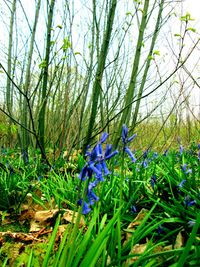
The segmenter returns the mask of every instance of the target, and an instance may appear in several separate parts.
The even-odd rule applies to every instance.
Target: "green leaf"
[[[81,53],[79,52],[75,52],[74,55],[81,55]]]
[[[152,55],[147,58],[150,60],[154,60],[154,57]]]
[[[181,37],[181,35],[179,34],[174,34],[175,37]]]
[[[196,29],[191,27],[189,28],[185,29],[188,31],[196,32]]]
[[[63,25],[57,25],[56,27],[60,29],[64,28],[61,26]]]
[[[60,213],[57,219],[56,224],[55,224],[53,232],[49,242],[49,244],[46,255],[45,256],[42,266],[43,267],[47,267],[48,265],[49,260],[51,256],[51,252],[53,248],[55,242],[56,236],[58,229],[60,221],[61,214],[60,216]]]
[[[80,265],[80,267],[85,267],[85,266],[89,267],[96,266],[96,261],[97,263],[98,258],[103,250],[104,246],[105,246],[111,230],[116,222],[117,219],[119,215],[120,209],[119,209],[117,213],[114,216],[109,222],[104,229],[97,237],[94,241],[89,249],[86,254]]]
[[[182,21],[189,22],[187,21],[192,21],[195,19],[191,18],[191,17],[190,13],[187,12],[185,16],[181,16],[180,19]]]
[[[62,48],[65,53],[67,49],[70,48],[71,48],[71,44],[67,36],[65,39],[64,37],[63,44]]]
[[[46,60],[44,60],[39,64],[39,68],[41,68],[41,69],[46,67],[47,65]]]
[[[56,42],[55,41],[51,41],[50,44],[50,45],[54,45]]]
[[[157,55],[160,56],[160,51],[159,50],[155,50],[153,53],[153,55]]]

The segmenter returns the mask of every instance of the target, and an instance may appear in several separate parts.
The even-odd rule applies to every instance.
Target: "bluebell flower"
[[[192,206],[196,204],[196,201],[195,200],[191,200],[190,196],[186,196],[184,200],[184,205],[185,203],[186,207],[188,207]]]
[[[157,178],[156,175],[152,175],[151,179],[150,180],[151,185],[154,190],[154,188]]]
[[[133,140],[136,136],[136,134],[135,134],[128,138],[128,127],[125,125],[123,125],[122,130],[122,141],[124,146],[123,150],[128,154],[131,159],[133,163],[136,162],[136,158],[135,157],[131,151],[127,146],[128,143]]]
[[[99,181],[96,180],[92,182],[89,182],[88,189],[88,191],[90,191],[98,185]]]
[[[102,168],[98,168],[96,164],[96,167],[92,161],[91,165],[89,162],[89,167],[93,172],[94,173],[96,178],[97,178],[98,181],[104,181],[103,176],[101,169]]]
[[[82,214],[86,214],[91,211],[90,206],[91,205],[95,204],[93,203],[99,200],[99,197],[94,194],[93,190],[98,184],[100,182],[104,181],[103,175],[104,176],[106,176],[110,174],[110,172],[107,167],[106,165],[106,161],[116,155],[118,152],[117,150],[113,151],[112,150],[112,145],[107,144],[105,150],[106,151],[103,151],[102,144],[106,141],[108,137],[108,133],[103,133],[101,137],[99,142],[96,144],[92,150],[91,149],[90,151],[88,146],[86,152],[85,156],[89,159],[85,165],[82,169],[79,175],[79,179],[84,182],[88,177],[89,181],[87,190],[87,194],[88,204],[86,201],[83,203],[83,207]],[[82,205],[82,200],[83,199],[79,200],[79,205]],[[93,176],[96,179],[92,182],[91,180]]]
[[[92,190],[88,190],[88,194],[87,195],[90,206],[91,205],[95,204],[94,203],[95,201],[96,203],[99,199],[98,195],[97,197],[96,195]]]
[[[183,180],[179,183],[178,187],[181,188],[183,187],[186,181],[185,179]]]
[[[164,231],[163,227],[160,225],[159,225],[157,229],[157,231],[158,235],[162,234]]]
[[[86,215],[87,214],[91,211],[91,210],[88,205],[84,200],[84,203],[82,199],[81,198],[78,202],[78,205],[81,206],[82,206],[82,214]]]
[[[168,153],[168,149],[166,149],[163,154],[163,156],[167,156]]]
[[[25,163],[28,164],[29,163],[29,159],[28,152],[26,149],[22,149],[22,157]]]
[[[130,210],[131,208],[131,213],[136,213],[137,211],[137,209],[135,205],[131,205]]]
[[[193,227],[194,226],[196,222],[194,220],[190,220],[189,222],[188,220],[188,227]]]
[[[148,161],[146,159],[142,162],[142,166],[145,168],[149,167],[148,166]]]
[[[136,159],[134,155],[128,147],[126,146],[124,149],[124,150],[130,157],[133,163],[136,162],[137,159]]]
[[[122,130],[122,141],[124,145],[125,145],[134,139],[137,135],[138,134],[135,134],[128,138],[128,127],[125,125],[123,125]]]
[[[148,155],[149,151],[149,149],[147,149],[143,154],[143,158],[146,159]]]
[[[79,175],[79,179],[82,181],[85,181],[88,176],[89,178],[88,171],[89,173],[89,169],[87,165],[85,165],[82,169]]]
[[[184,150],[183,146],[181,145],[180,144],[179,151],[180,155],[182,155]]]
[[[199,151],[200,149],[200,144],[197,145],[198,149]]]
[[[111,158],[117,154],[118,154],[118,150],[116,150],[112,152],[112,145],[108,144],[106,144],[106,146],[104,156],[105,160],[107,160]]]
[[[200,149],[198,152],[198,159],[200,162]]]
[[[152,159],[158,158],[158,153],[156,152],[154,152],[152,156]]]
[[[101,137],[100,140],[100,142],[101,144],[105,142],[109,135],[108,133],[104,132]]]
[[[188,168],[187,170],[187,164],[185,164],[181,166],[181,168],[185,175],[186,174],[192,173],[192,169],[190,169]]]

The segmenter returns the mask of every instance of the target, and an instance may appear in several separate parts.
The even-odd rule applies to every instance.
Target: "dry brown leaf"
[[[147,243],[143,244],[136,244],[132,249],[130,253],[131,254],[143,254],[147,247]],[[126,265],[126,266],[130,266],[128,265],[132,264],[138,260],[139,256],[134,256],[136,257],[133,257],[127,260]]]
[[[58,215],[59,209],[52,209],[54,210],[41,211],[35,212],[34,216],[33,217],[30,222],[30,232],[36,232],[40,230],[45,227],[49,226],[51,223],[53,218],[54,218]]]
[[[176,239],[174,247],[176,249],[180,248],[184,246],[184,238],[182,232],[183,231],[180,231],[177,236]]]
[[[129,224],[127,230],[129,230],[134,231],[136,228],[136,226],[139,226],[142,222],[148,212],[148,210],[143,208],[138,214],[134,220]],[[124,244],[128,242],[127,241],[131,238],[132,234],[133,233],[128,232],[127,231],[125,240]]]
[[[0,232],[0,237],[4,238],[5,237],[9,237],[18,241],[23,242],[36,241],[43,242],[43,240],[37,238],[33,235],[32,234],[22,233],[20,232],[14,233],[10,231],[6,231],[8,232]]]
[[[129,224],[128,229],[135,230],[135,226],[139,226],[145,217],[148,212],[148,210],[143,208],[138,214],[134,220],[134,221]]]
[[[63,210],[65,211],[65,212],[62,217],[67,223],[73,223],[71,222],[75,223],[76,219],[77,219],[78,213],[70,210],[68,209]],[[80,223],[79,222],[79,227],[81,227],[85,225],[85,222],[83,216],[81,216]]]

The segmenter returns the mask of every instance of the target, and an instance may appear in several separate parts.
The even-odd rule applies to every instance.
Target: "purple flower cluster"
[[[106,140],[108,138],[108,134],[107,133],[103,133],[101,137],[99,142],[97,144],[91,151],[86,151],[86,155],[88,158],[87,162],[80,172],[79,177],[80,181],[86,181],[84,180],[89,179],[89,181],[87,189],[87,201],[81,199],[78,201],[78,205],[82,205],[82,213],[85,214],[89,213],[91,211],[90,206],[92,205],[99,200],[99,197],[95,195],[94,191],[93,190],[99,183],[100,182],[104,181],[104,176],[106,176],[110,174],[110,172],[107,167],[106,165],[106,161],[114,156],[119,152],[116,150],[112,152],[112,145],[106,143],[106,147],[104,152],[102,146],[102,145]],[[91,181],[93,176],[96,179],[93,181]]]
[[[129,156],[134,164],[135,161],[136,163],[136,159],[134,155],[128,147],[127,144],[133,140],[136,136],[136,134],[135,134],[128,138],[128,127],[125,125],[123,125],[122,132],[122,141],[124,146],[123,149]]]

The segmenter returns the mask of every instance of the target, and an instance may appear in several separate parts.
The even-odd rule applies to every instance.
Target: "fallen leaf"
[[[75,212],[68,209],[65,209],[65,211],[62,217],[66,222],[71,223],[73,222],[74,224],[78,216],[78,212]],[[85,222],[83,216],[81,216],[79,226],[80,228],[85,225]]]
[[[184,246],[184,238],[182,232],[183,231],[180,231],[177,236],[175,241],[174,248],[176,249],[180,248]]]
[[[42,229],[43,228],[51,225],[53,219],[58,215],[59,209],[52,209],[54,210],[41,211],[35,212],[35,213],[33,217],[30,222],[30,232],[36,232]]]

